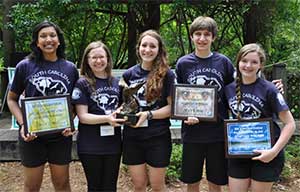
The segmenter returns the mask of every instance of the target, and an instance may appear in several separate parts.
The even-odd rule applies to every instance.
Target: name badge
[[[100,126],[100,136],[110,136],[114,135],[114,127],[110,125],[102,125],[104,126]]]

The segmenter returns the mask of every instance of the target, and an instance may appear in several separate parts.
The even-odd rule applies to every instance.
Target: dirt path
[[[0,163],[0,192],[22,192],[23,177],[22,172],[22,167],[19,162],[9,162],[7,163]],[[72,189],[73,192],[82,192],[86,191],[86,182],[84,174],[80,162],[72,162],[70,165],[70,173]],[[282,182],[275,185],[274,186],[273,192],[300,192],[300,178],[294,178],[288,181]],[[118,184],[118,192],[132,192],[132,184],[129,177],[124,169],[121,169]],[[41,192],[52,192],[53,188],[49,174],[49,170],[47,166],[44,174],[44,178],[41,190]],[[179,182],[172,182],[167,185],[169,192],[181,192],[185,191],[186,187],[185,185]],[[206,181],[204,180],[201,186],[201,191],[206,192],[207,190],[206,185]],[[227,191],[227,187],[224,187],[224,191]],[[151,189],[147,190],[151,192]]]

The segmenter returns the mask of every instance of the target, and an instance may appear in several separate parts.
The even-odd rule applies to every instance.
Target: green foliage
[[[184,1],[175,1],[171,4],[164,4],[160,6],[161,8],[161,25],[160,31],[166,42],[168,50],[171,65],[174,67],[177,59],[182,56],[191,52],[194,51],[192,43],[189,36],[189,26],[194,19],[200,15],[213,17],[216,21],[218,25],[218,33],[217,38],[213,44],[212,51],[217,51],[226,55],[230,58],[234,58],[238,50],[244,42],[243,39],[243,21],[244,13],[249,10],[249,9],[253,3],[246,3],[237,1],[228,3],[223,1],[215,1],[214,3],[203,1],[200,3],[188,3]]]
[[[182,150],[182,146],[181,144],[177,144],[173,143],[172,146],[172,152],[170,161],[170,165],[168,166],[166,175],[169,180],[175,180],[179,178],[180,176],[181,170],[181,166]]]
[[[283,0],[279,0],[274,3],[275,8],[274,13],[271,18],[268,24],[268,31],[265,32],[269,34],[264,36],[264,46],[268,55],[269,64],[278,63],[286,63],[289,69],[299,71],[299,67],[300,59],[299,55],[300,53],[300,40],[299,35],[300,27],[300,4],[298,0],[291,0],[287,1]]]
[[[289,157],[294,158],[298,158],[300,160],[300,137],[296,137],[295,139],[291,141],[291,143],[287,145],[286,149],[286,153],[287,152]],[[300,171],[300,166],[299,168],[298,170]],[[300,165],[300,161],[299,161],[299,165]]]
[[[236,54],[242,45],[246,43],[246,38],[252,26],[255,31],[256,41],[263,45],[268,56],[267,65],[282,62],[287,62],[289,69],[295,70],[299,70],[300,39],[297,34],[300,32],[300,3],[296,0],[291,0],[265,1],[261,0],[249,1],[224,1],[218,0],[214,1],[188,2],[180,0],[176,0],[171,3],[160,4],[160,32],[164,39],[166,44],[170,62],[173,68],[178,58],[193,51],[194,49],[188,34],[189,26],[196,17],[201,15],[210,16],[214,18],[218,24],[218,35],[213,45],[212,49],[224,54],[234,61]],[[79,64],[80,62],[82,53],[87,44],[92,41],[101,40],[105,42],[111,50],[114,58],[115,68],[125,68],[128,58],[127,54],[128,36],[128,28],[127,24],[128,20],[128,8],[126,3],[117,3],[113,1],[108,2],[93,0],[80,1],[68,0],[40,0],[33,3],[20,3],[14,6],[10,14],[12,20],[7,26],[15,32],[16,47],[16,51],[21,52],[28,52],[31,35],[32,27],[41,21],[47,19],[56,23],[62,28],[65,34],[67,49],[67,58]],[[142,19],[147,15],[141,9],[136,9],[137,22],[136,32],[141,32],[142,28],[145,23]],[[247,29],[245,22],[249,16],[248,13],[256,25],[252,25]],[[136,0],[132,0],[128,2],[138,7],[139,5]],[[254,10],[255,14],[251,14]]]
[[[4,65],[3,58],[0,58],[0,72],[4,70]]]
[[[3,51],[4,53],[3,46],[3,42],[0,42],[0,72],[4,70],[4,61],[3,56],[4,58]]]
[[[12,20],[7,26],[15,32],[16,40],[16,51],[24,52],[29,51],[29,46],[31,38],[32,28],[38,23],[44,20],[49,20],[59,25],[64,32],[67,48],[66,52],[68,58],[79,65],[85,46],[92,41],[101,40],[106,43],[111,50],[113,54],[116,65],[122,63],[127,59],[125,46],[127,45],[123,38],[126,31],[126,23],[124,26],[124,18],[126,18],[127,7],[123,4],[117,4],[101,3],[101,1],[91,0],[81,2],[69,0],[41,0],[35,3],[20,3],[14,6],[10,14]]]
[[[292,70],[289,68],[288,67],[286,80],[287,82],[285,86],[287,87],[286,92],[287,95],[286,100],[290,109],[291,113],[292,111],[293,116],[295,119],[299,119],[300,117],[300,89],[299,91],[300,83],[300,71],[294,69]]]
[[[286,160],[282,175],[285,178],[296,177],[300,177],[300,138],[299,136],[295,138],[286,146],[285,153]]]
[[[6,27],[9,29],[14,31],[15,41],[15,45],[16,51],[21,52],[29,52],[30,50],[29,45],[31,41],[31,37],[32,27],[38,23],[40,21],[45,20],[41,18],[43,18],[41,9],[39,9],[39,4],[38,3],[34,4],[18,4],[14,5],[10,13],[10,18],[11,16],[12,20]]]

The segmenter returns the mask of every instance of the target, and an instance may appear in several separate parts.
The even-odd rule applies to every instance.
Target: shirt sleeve
[[[289,108],[283,96],[275,86],[272,86],[270,89],[269,93],[268,91],[268,100],[270,104],[272,111],[276,113],[283,111],[289,110]]]
[[[75,84],[72,94],[72,104],[77,104],[88,105],[89,91],[88,92],[87,82],[85,83],[83,79],[79,79]]]
[[[235,70],[233,65],[231,61],[228,59],[227,64],[227,70],[226,70],[227,72],[225,81],[225,85],[227,85],[233,82],[234,80],[234,74]]]
[[[182,75],[181,72],[182,74],[181,67],[180,69],[181,64],[180,60],[179,60],[176,65],[175,73],[176,75],[176,83],[183,83],[182,79]]]
[[[11,91],[17,94],[17,95],[21,95],[25,89],[26,70],[25,62],[24,60],[17,64],[15,71],[13,80],[11,85],[10,90]]]
[[[172,90],[174,85],[175,79],[175,75],[173,71],[169,70],[167,73],[167,80],[165,89],[166,89],[167,96],[171,96],[172,94]]]

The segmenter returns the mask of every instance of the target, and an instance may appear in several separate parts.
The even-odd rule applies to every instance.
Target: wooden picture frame
[[[180,84],[174,84],[172,95],[172,107],[171,118],[184,120],[188,117],[197,117],[201,121],[217,121],[217,91],[216,87],[212,86],[202,85]]]
[[[74,131],[74,125],[73,121],[70,100],[70,94],[64,95],[47,96],[37,97],[32,97],[26,98],[21,100],[21,107],[22,109],[25,133],[34,133],[38,136],[62,131],[66,128],[71,128],[72,131]]]

